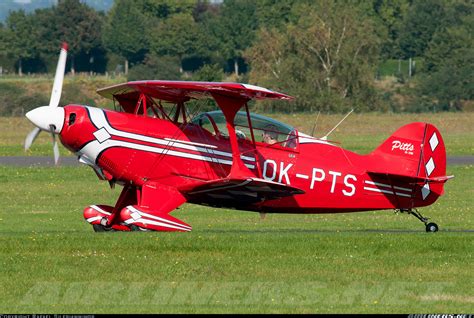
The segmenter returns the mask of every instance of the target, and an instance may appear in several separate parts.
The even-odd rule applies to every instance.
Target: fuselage
[[[139,187],[151,179],[162,184],[175,187],[186,195],[187,190],[212,180],[225,178],[229,173],[234,160],[228,137],[211,133],[192,123],[184,123],[78,105],[64,106],[65,119],[60,135],[61,142],[79,157],[81,161],[93,167],[100,177],[122,184],[130,183]],[[253,142],[250,137],[239,139],[239,147],[242,161],[254,177],[285,184],[301,189],[306,193],[242,206],[231,200],[211,201],[208,197],[190,196],[188,200],[193,203],[267,212],[302,213],[326,213],[388,209],[398,206],[411,206],[416,195],[414,188],[402,184],[396,185],[388,184],[386,180],[378,180],[366,173],[368,169],[379,164],[381,159],[370,155],[359,155],[326,141],[297,133],[296,143],[289,147]],[[427,200],[426,205],[433,203]]]

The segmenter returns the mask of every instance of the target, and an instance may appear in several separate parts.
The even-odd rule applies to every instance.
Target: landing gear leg
[[[428,223],[429,218],[424,217],[415,209],[408,209],[406,210],[400,210],[400,212],[405,212],[414,216],[424,223],[426,228],[426,232],[437,232],[438,230],[439,229],[437,224],[432,222]]]

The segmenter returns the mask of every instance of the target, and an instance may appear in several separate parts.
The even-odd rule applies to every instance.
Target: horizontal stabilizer
[[[446,176],[427,177],[415,176],[405,175],[389,173],[379,172],[367,171],[368,174],[373,177],[381,177],[385,178],[389,180],[397,181],[411,184],[415,184],[436,183],[444,183],[450,179],[454,178],[454,175]]]

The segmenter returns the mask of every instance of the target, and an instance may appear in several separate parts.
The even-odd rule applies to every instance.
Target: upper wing
[[[229,97],[251,99],[274,99],[291,100],[291,96],[277,92],[261,87],[248,84],[233,83],[227,82],[203,82],[181,81],[170,81],[153,80],[149,81],[135,81],[116,85],[97,90],[97,93],[106,98],[111,99],[115,98],[120,99],[137,99],[140,93],[155,98],[171,102],[184,102],[190,99],[207,98],[212,98],[211,93],[215,93]]]
[[[248,205],[268,200],[305,193],[303,190],[284,184],[257,178],[235,179],[226,178],[211,181],[181,192],[187,197],[190,202],[203,203],[201,202],[215,203],[217,198],[222,205],[235,207]]]
[[[191,99],[206,98],[212,98],[223,112],[228,126],[228,131],[233,158],[233,163],[231,171],[229,175],[233,178],[244,178],[254,176],[254,173],[250,172],[241,159],[236,135],[234,125],[234,119],[237,112],[248,100],[255,99],[275,99],[288,100],[293,98],[287,95],[269,90],[265,88],[247,84],[220,82],[165,81],[154,80],[156,81],[138,81],[121,84],[98,90],[97,92],[104,97],[118,100],[124,110],[131,113],[133,112],[135,105],[140,106],[138,103],[143,96],[149,99],[158,99],[178,104],[175,115],[175,122],[181,112],[185,117],[185,112],[183,107],[183,103]]]

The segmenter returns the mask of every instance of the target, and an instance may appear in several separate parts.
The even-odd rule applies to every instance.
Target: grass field
[[[360,153],[369,153],[398,128],[410,122],[419,121],[434,123],[444,137],[448,156],[457,155],[474,155],[474,112],[465,112],[463,113],[433,113],[411,114],[381,114],[377,113],[361,114],[353,114],[349,117],[331,134],[329,139],[340,143],[341,147]],[[25,117],[0,117],[0,156],[20,156],[24,155],[43,156],[52,155],[51,136],[45,132],[41,134],[27,153],[23,151],[24,140],[29,131],[33,130],[33,126]],[[329,131],[342,119],[343,115],[320,115],[316,121],[317,114],[296,114],[292,115],[280,114],[267,114],[271,117],[294,126],[303,132],[310,135],[316,122],[314,137],[322,137]],[[66,149],[60,146],[62,156],[71,155]]]
[[[448,166],[448,173],[457,176],[446,185],[446,193],[438,202],[421,211],[441,226],[439,233],[425,233],[423,224],[411,216],[386,211],[333,215],[269,215],[263,220],[255,213],[207,208],[187,204],[172,214],[194,226],[191,233],[94,233],[82,216],[82,209],[89,204],[113,204],[121,189],[109,190],[106,183],[98,181],[94,173],[86,167],[24,168],[0,166],[0,196],[3,206],[0,212],[0,300],[0,311],[11,313],[332,313],[470,313],[474,311],[473,273],[474,221],[474,166]]]

